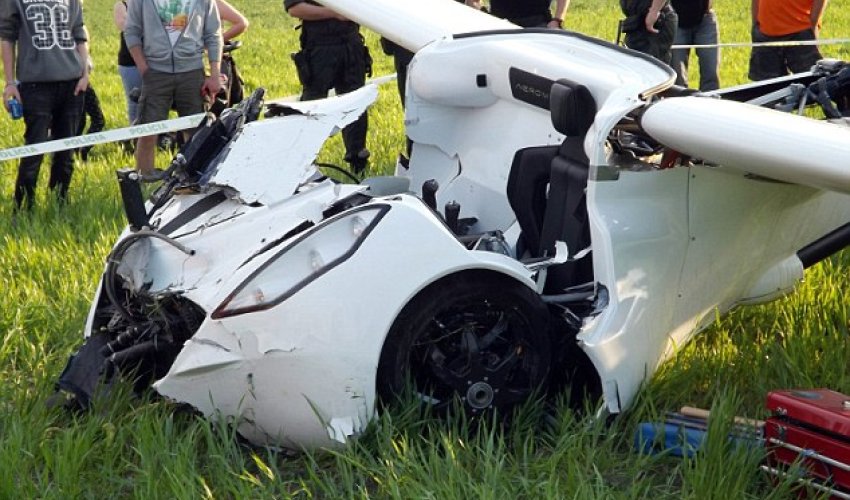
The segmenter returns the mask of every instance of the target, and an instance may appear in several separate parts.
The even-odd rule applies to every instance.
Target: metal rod
[[[806,458],[812,458],[847,472],[850,472],[850,465],[844,463],[818,453],[812,450],[799,447],[772,437],[768,438],[768,442],[796,452]]]
[[[797,480],[819,491],[825,492],[830,494],[834,497],[843,500],[850,500],[850,494],[820,484],[814,480],[801,478]],[[762,464],[759,468],[763,471],[776,476],[780,476],[784,477],[788,475],[786,472]]]

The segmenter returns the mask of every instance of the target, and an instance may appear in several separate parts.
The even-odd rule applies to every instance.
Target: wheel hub
[[[475,410],[479,410],[487,408],[492,405],[495,397],[495,392],[492,386],[486,382],[480,381],[469,386],[466,393],[466,401],[469,406]]]

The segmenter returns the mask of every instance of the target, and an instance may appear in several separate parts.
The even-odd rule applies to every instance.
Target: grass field
[[[17,163],[4,161],[0,181],[0,280],[4,297],[0,309],[0,498],[265,498],[310,497],[477,498],[794,498],[790,483],[772,484],[758,472],[759,450],[734,449],[723,439],[729,418],[714,419],[710,441],[695,459],[638,456],[631,448],[636,423],[685,404],[714,407],[720,416],[763,416],[764,395],[773,388],[826,387],[850,394],[850,309],[844,292],[850,289],[847,252],[809,270],[797,294],[768,305],[743,309],[719,320],[659,370],[632,410],[607,426],[560,406],[548,418],[540,419],[540,405],[529,405],[507,431],[491,425],[438,421],[420,416],[413,405],[383,415],[367,435],[342,451],[294,455],[246,447],[225,427],[176,411],[172,405],[120,395],[79,417],[46,409],[43,403],[70,354],[80,343],[85,316],[106,255],[124,223],[113,170],[133,163],[116,145],[96,146],[87,164],[78,163],[68,205],[60,210],[44,193],[47,180],[43,169],[36,211],[11,226],[12,193]],[[297,93],[299,89],[289,55],[297,47],[296,23],[284,14],[280,1],[239,0],[234,2],[253,23],[236,58],[249,88],[265,87],[273,98]],[[123,96],[115,65],[118,37],[111,20],[111,2],[88,1],[85,8],[96,68],[92,78],[104,108],[108,129],[126,125]],[[394,86],[387,85],[370,114],[369,146],[373,153],[373,173],[389,172],[403,143],[402,116]],[[616,0],[573,0],[565,27],[610,40],[615,35]],[[749,1],[716,0],[723,42],[749,40]],[[833,0],[828,6],[821,36],[826,39],[850,36],[850,0]],[[746,81],[748,49],[724,49],[720,83],[730,85]],[[23,124],[0,116],[0,149],[21,144]],[[392,62],[380,52],[375,34],[367,33],[379,76],[391,72]],[[341,142],[337,136],[322,154],[323,160],[341,164]],[[850,45],[824,47],[827,56],[850,60]]]

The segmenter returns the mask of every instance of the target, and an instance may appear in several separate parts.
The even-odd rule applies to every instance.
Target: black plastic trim
[[[846,248],[850,243],[850,223],[847,223],[832,231],[826,235],[802,248],[796,253],[805,268],[810,267],[815,264]]]
[[[176,230],[227,200],[227,197],[223,191],[217,191],[203,198],[179,214],[160,228],[158,232],[169,235]]]
[[[512,96],[516,99],[545,110],[550,110],[550,99],[551,89],[555,81],[550,79],[512,66],[509,69],[509,80]]]

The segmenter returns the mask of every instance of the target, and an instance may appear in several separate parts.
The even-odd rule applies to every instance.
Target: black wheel
[[[443,410],[454,401],[460,401],[468,413],[473,415],[490,410],[505,411],[526,400],[546,380],[550,363],[550,344],[547,331],[548,311],[536,293],[523,285],[505,277],[471,273],[430,286],[406,306],[395,322],[386,340],[378,368],[378,394],[385,403],[400,393],[408,383],[422,401]]]

